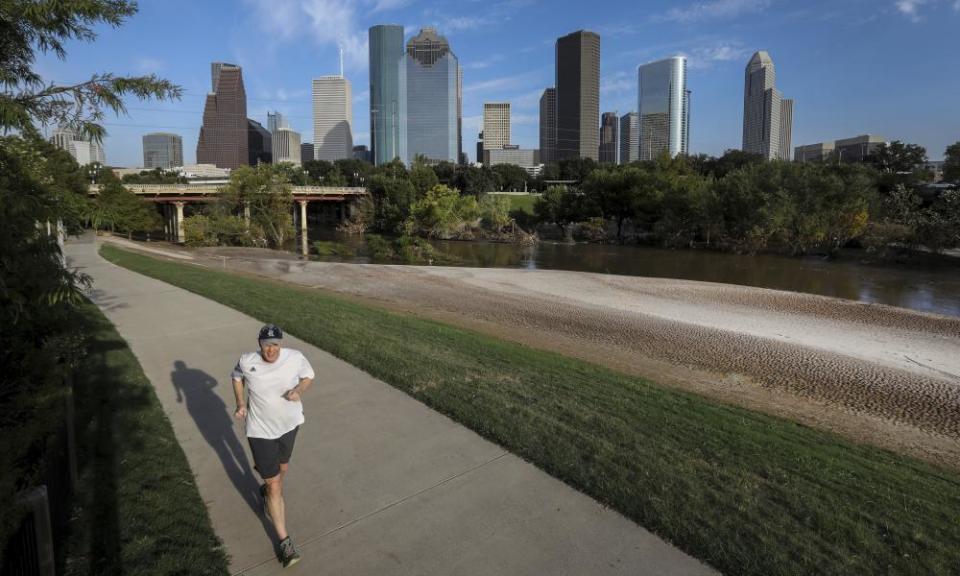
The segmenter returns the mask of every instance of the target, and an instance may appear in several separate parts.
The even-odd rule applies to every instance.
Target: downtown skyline
[[[756,50],[767,50],[777,64],[777,87],[797,101],[792,142],[795,146],[864,133],[877,133],[926,146],[929,158],[938,159],[960,131],[960,112],[955,95],[960,93],[960,80],[949,74],[948,33],[960,20],[960,11],[947,1],[918,3],[910,13],[894,2],[808,3],[801,9],[785,2],[734,0],[648,4],[641,8],[622,3],[617,11],[592,12],[572,3],[557,11],[540,2],[496,2],[490,5],[390,1],[349,3],[332,1],[261,3],[253,0],[234,6],[223,26],[211,28],[202,24],[218,7],[175,2],[172,10],[148,1],[123,30],[101,29],[97,44],[68,49],[71,57],[63,63],[46,54],[38,63],[44,78],[60,83],[83,80],[94,72],[109,69],[121,73],[155,73],[185,87],[183,100],[166,104],[129,102],[129,117],[107,118],[105,146],[109,164],[135,166],[141,163],[140,138],[148,132],[171,132],[183,136],[184,162],[192,163],[209,80],[210,61],[228,61],[242,66],[248,101],[248,117],[265,124],[267,110],[280,110],[306,141],[312,135],[311,80],[339,72],[338,40],[344,48],[345,75],[354,86],[352,107],[355,144],[370,145],[367,29],[374,24],[401,23],[407,41],[422,27],[432,25],[448,38],[463,70],[463,149],[474,161],[475,139],[482,125],[483,102],[502,101],[511,103],[511,140],[523,148],[539,148],[539,102],[544,88],[554,85],[554,46],[557,38],[582,28],[601,35],[600,111],[636,112],[638,66],[681,53],[689,59],[688,86],[695,95],[689,152],[717,155],[742,146],[743,67]],[[895,46],[879,35],[895,29],[904,42]],[[343,31],[337,38],[317,23],[322,20]],[[177,29],[171,43],[163,30]]]

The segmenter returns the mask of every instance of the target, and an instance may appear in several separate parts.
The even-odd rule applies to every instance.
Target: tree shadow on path
[[[232,484],[261,522],[265,531],[274,542],[278,540],[273,524],[264,518],[259,490],[260,481],[253,471],[242,445],[235,432],[233,414],[215,390],[217,384],[217,380],[202,370],[188,368],[184,361],[178,360],[174,362],[175,370],[171,374],[171,381],[176,391],[176,398],[178,403],[186,402],[187,409],[207,443],[213,448],[220,460]]]

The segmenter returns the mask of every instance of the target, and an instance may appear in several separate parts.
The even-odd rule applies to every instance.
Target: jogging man
[[[314,371],[305,356],[299,351],[280,347],[283,335],[280,328],[268,323],[258,332],[259,352],[244,353],[231,374],[236,401],[235,417],[246,420],[246,433],[256,469],[265,482],[260,488],[265,514],[272,520],[280,540],[280,558],[285,568],[294,564],[301,559],[286,529],[282,482],[287,471],[298,429],[304,420],[301,398],[312,383]],[[244,401],[244,383],[247,389],[247,401]]]

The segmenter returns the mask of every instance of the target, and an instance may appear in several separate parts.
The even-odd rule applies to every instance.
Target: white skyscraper
[[[789,160],[791,156],[791,145],[793,101],[782,98],[782,94],[775,87],[775,69],[770,55],[765,51],[757,51],[746,66],[745,75],[743,132],[743,151],[760,155],[767,159],[780,159]]]
[[[272,136],[272,160],[273,164],[290,163],[301,166],[301,137],[299,133],[287,127],[281,127],[276,129]]]
[[[351,158],[353,146],[352,127],[352,98],[350,82],[341,76],[324,76],[313,81],[314,158],[318,160],[332,161]]]
[[[671,157],[689,153],[689,136],[690,92],[686,87],[687,62],[685,57],[679,56],[641,65],[638,72],[639,88],[638,108],[639,120],[639,160],[652,160],[667,151]]]
[[[101,144],[92,140],[80,140],[74,132],[67,128],[58,128],[51,136],[50,141],[56,146],[69,152],[77,162],[81,166],[96,162],[100,164],[105,164],[105,157],[104,150]]]
[[[484,144],[484,150],[502,149],[505,146],[511,144],[511,127],[510,102],[489,102],[484,104],[483,122]],[[480,163],[484,159],[478,159]]]

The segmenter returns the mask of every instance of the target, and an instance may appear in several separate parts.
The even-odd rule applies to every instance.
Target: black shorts
[[[279,474],[281,464],[285,464],[289,462],[294,446],[299,426],[276,439],[268,439],[247,437],[254,460],[254,467],[263,479],[269,479]]]

